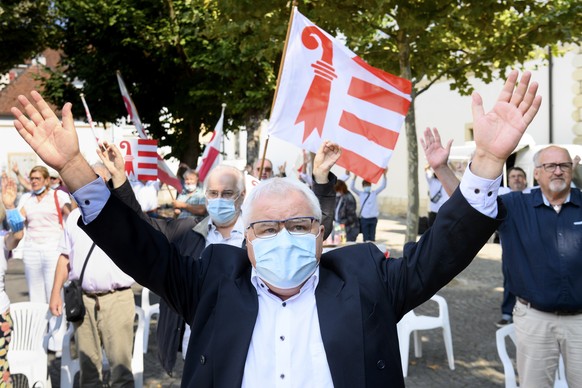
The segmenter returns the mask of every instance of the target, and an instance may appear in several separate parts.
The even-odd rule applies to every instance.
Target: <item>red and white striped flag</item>
[[[199,181],[203,182],[212,168],[219,163],[219,158],[221,145],[223,137],[223,129],[224,113],[226,105],[223,102],[221,115],[216,125],[211,139],[205,148],[201,161],[196,170],[199,175]]]
[[[136,128],[141,139],[148,139],[140,119],[136,108],[129,94],[121,75],[120,71],[116,72],[120,89],[124,103],[131,120]],[[157,153],[157,176],[160,181],[175,188],[180,193],[183,189],[180,181],[167,165],[165,161]]]
[[[368,65],[340,42],[305,18],[295,7],[276,99],[268,127],[269,134],[316,153],[324,138],[338,143],[343,149],[342,155],[337,164],[353,172],[366,180],[376,183],[382,175],[394,150],[399,133],[411,102],[411,82]]]
[[[134,138],[125,138],[116,144],[120,150],[124,151],[125,171],[126,175],[131,179],[135,179],[145,181],[154,181],[158,179],[157,152],[157,140]]]
[[[123,100],[130,119],[136,128],[138,132],[139,137],[143,139],[148,139],[144,129],[138,114],[137,110],[133,101],[130,96],[128,91],[122,78],[120,71],[117,71],[116,74]]]

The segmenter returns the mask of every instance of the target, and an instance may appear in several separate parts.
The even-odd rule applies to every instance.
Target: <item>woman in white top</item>
[[[14,201],[16,197],[16,186],[15,182],[7,177],[5,173],[2,176],[2,200],[9,216],[7,219],[11,232],[0,229],[1,246],[0,261],[0,386],[12,386],[7,356],[13,325],[10,313],[10,301],[5,290],[5,273],[7,269],[7,260],[9,255],[9,251],[15,248],[23,236],[23,232],[24,220],[16,208],[14,208]],[[1,208],[0,222],[4,220],[5,214]]]
[[[59,254],[57,247],[63,233],[63,218],[67,216],[70,211],[70,196],[63,191],[50,189],[49,171],[43,166],[36,166],[30,171],[29,178],[32,191],[22,196],[19,205],[20,212],[25,219],[26,233],[23,250],[23,260],[30,301],[34,302],[49,303],[56,267]]]

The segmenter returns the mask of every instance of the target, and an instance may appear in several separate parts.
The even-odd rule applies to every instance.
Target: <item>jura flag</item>
[[[316,153],[322,141],[328,139],[338,143],[343,149],[342,156],[336,164],[375,184],[382,175],[394,150],[398,136],[411,101],[411,82],[370,66],[341,43],[300,14],[295,7],[276,97],[268,128],[269,134]]]
[[[148,139],[147,134],[145,132],[136,108],[131,98],[119,71],[117,71],[117,78],[124,103],[129,116],[137,130],[140,138],[146,140]],[[183,189],[181,182],[170,169],[165,161],[156,151],[157,159],[157,178],[163,183],[173,187],[180,193]],[[127,160],[126,165],[127,167]]]
[[[139,180],[146,181],[158,179],[158,165],[157,160],[158,156],[157,151],[157,141],[155,140],[134,138],[125,138],[116,145],[124,152],[125,168],[126,175],[132,180]]]

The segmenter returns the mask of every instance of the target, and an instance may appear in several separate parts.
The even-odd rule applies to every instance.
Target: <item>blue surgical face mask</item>
[[[33,190],[33,192],[35,195],[39,195],[43,193],[45,191],[46,187],[47,186],[41,186],[43,187],[37,190]]]
[[[303,235],[291,235],[285,230],[281,230],[274,238],[261,239],[257,238],[251,242],[249,241],[253,248],[256,264],[255,268],[260,278],[271,285],[281,289],[289,289],[297,287],[307,280],[315,271],[318,265],[316,257],[316,236],[310,233]]]
[[[208,199],[207,210],[210,217],[214,223],[219,225],[224,224],[230,221],[235,217],[237,213],[236,208],[234,203],[235,201],[231,199],[218,198],[214,199]]]
[[[367,193],[371,192],[371,186],[364,186],[363,189],[363,191]]]

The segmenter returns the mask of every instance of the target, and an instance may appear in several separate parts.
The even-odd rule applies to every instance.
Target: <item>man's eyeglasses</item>
[[[271,172],[272,170],[272,168],[270,167],[264,167],[263,170],[263,172]],[[256,171],[258,172],[260,171],[260,167],[256,167]]]
[[[535,167],[538,168],[543,168],[545,172],[551,173],[555,171],[556,167],[559,167],[562,172],[570,172],[572,171],[573,163],[571,162],[565,162],[563,163],[545,163]]]
[[[224,199],[233,199],[238,196],[238,192],[236,191],[231,190],[227,190],[220,192],[216,190],[206,190],[205,196],[209,199],[215,199],[220,197]]]
[[[296,217],[283,220],[268,220],[252,222],[246,229],[252,229],[256,237],[263,239],[275,237],[281,230],[283,225],[289,234],[294,235],[304,235],[311,232],[314,222],[319,222],[319,220],[314,217]]]

